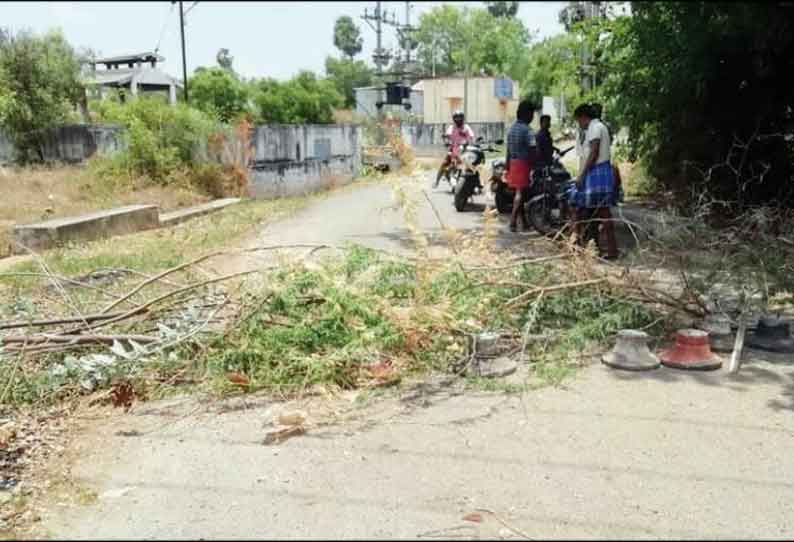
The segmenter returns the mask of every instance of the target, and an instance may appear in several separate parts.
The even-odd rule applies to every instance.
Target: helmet
[[[464,112],[461,110],[455,110],[452,115],[453,120],[454,120],[458,118],[463,119],[464,117]]]

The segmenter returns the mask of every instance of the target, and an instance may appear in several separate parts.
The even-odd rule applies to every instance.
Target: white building
[[[183,86],[178,80],[159,70],[156,66],[157,62],[162,62],[164,58],[152,52],[143,53],[104,58],[94,60],[90,63],[91,69],[86,81],[88,85],[96,85],[102,98],[106,97],[108,89],[125,89],[130,96],[136,96],[139,92],[158,91],[168,91],[169,103],[176,104],[176,91]],[[97,69],[98,65],[103,65],[105,69]]]

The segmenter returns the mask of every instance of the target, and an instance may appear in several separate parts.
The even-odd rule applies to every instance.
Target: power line
[[[160,35],[156,46],[154,50],[155,54],[158,52],[166,31],[167,29],[167,24],[170,17],[173,11],[175,4],[172,3],[165,16]]]
[[[192,5],[186,10],[184,14],[185,16],[199,3],[198,1],[194,1]]]

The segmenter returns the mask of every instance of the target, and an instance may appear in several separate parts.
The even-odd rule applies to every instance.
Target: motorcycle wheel
[[[529,222],[541,235],[548,235],[556,233],[557,229],[551,213],[553,206],[553,199],[549,196],[529,202],[526,206],[525,211]]]
[[[455,207],[458,212],[463,212],[469,199],[472,195],[474,183],[472,179],[465,178],[457,182],[454,191],[454,203]]]
[[[500,183],[495,192],[494,193],[494,199],[497,210],[501,214],[509,214],[512,212],[513,198],[507,190],[504,184]]]

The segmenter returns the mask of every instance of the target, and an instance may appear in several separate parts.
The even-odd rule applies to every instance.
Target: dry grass
[[[86,213],[108,208],[133,204],[158,204],[164,211],[206,202],[212,198],[186,186],[176,185],[163,186],[152,185],[143,179],[120,183],[102,181],[95,176],[88,167],[61,165],[50,167],[0,167],[0,193],[4,194],[0,202],[0,257],[8,256],[11,242],[9,232],[14,225]]]

